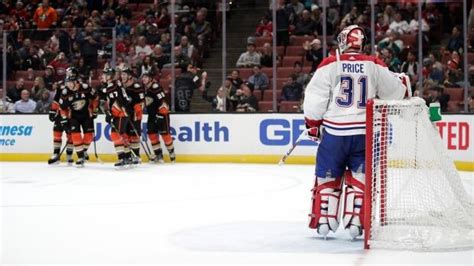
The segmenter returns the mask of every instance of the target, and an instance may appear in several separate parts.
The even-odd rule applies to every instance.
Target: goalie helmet
[[[364,46],[365,40],[366,40],[366,36],[364,31],[362,27],[356,25],[352,25],[343,29],[339,34],[337,38],[337,40],[340,52],[342,53],[348,49],[352,49],[357,50],[361,52]]]

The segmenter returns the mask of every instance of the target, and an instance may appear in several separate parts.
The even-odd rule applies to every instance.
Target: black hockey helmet
[[[66,70],[66,77],[70,77],[73,76],[78,77],[79,75],[79,70],[75,67],[68,67]]]
[[[114,69],[110,67],[106,67],[105,69],[104,67],[103,74],[108,75],[113,75],[111,76],[115,75],[115,69]]]

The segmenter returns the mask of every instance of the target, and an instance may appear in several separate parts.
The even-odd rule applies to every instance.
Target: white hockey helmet
[[[363,28],[357,25],[350,25],[352,26],[345,27],[339,34],[337,38],[337,40],[340,52],[342,53],[349,48],[359,50],[359,52],[361,52],[364,46],[364,45],[366,38]]]

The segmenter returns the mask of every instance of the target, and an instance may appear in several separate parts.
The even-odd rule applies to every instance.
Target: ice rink
[[[115,170],[111,164],[90,163],[82,170],[64,165],[49,166],[45,163],[1,163],[2,258],[1,265],[42,263],[47,264],[83,264],[87,263],[168,264],[173,263],[228,264],[232,263],[305,264],[319,265],[336,263],[352,265],[379,264],[457,264],[474,265],[474,251],[440,252],[423,253],[407,251],[363,250],[363,240],[351,241],[347,232],[340,230],[327,240],[320,239],[306,226],[313,183],[313,165],[287,165],[280,167],[276,165],[240,164],[191,164],[157,165],[143,164],[136,168],[125,170]],[[472,193],[474,188],[474,173],[461,173],[468,192]]]

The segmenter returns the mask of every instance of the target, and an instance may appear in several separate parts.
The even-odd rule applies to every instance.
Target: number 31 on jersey
[[[357,107],[363,109],[366,107],[367,97],[367,76],[360,76],[357,81],[356,85],[353,77],[349,75],[341,75],[340,91],[339,96],[336,97],[336,104],[341,107],[348,108],[352,106],[354,102],[354,95],[356,91],[360,91],[360,96],[357,102]],[[359,86],[356,89],[355,86]]]

